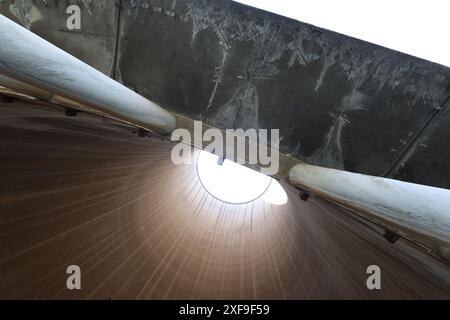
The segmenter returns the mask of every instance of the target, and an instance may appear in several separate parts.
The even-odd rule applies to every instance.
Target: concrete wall
[[[443,107],[450,94],[450,69],[403,54],[226,0],[133,0],[122,0],[120,10],[115,1],[78,1],[2,0],[0,4],[2,12],[14,17],[10,5],[26,7],[25,3],[33,4],[44,19],[24,23],[33,31],[108,74],[112,74],[126,85],[166,108],[205,121],[215,126],[231,128],[281,128],[282,150],[312,164],[374,175],[382,175],[412,182],[450,188],[450,156],[446,146],[450,136],[446,125],[450,119],[450,112]],[[78,3],[82,9],[82,31],[68,33],[65,27],[65,8],[68,3]]]
[[[63,110],[32,105],[0,104],[0,143],[2,147],[0,161],[0,299],[303,299],[450,299],[450,268],[401,238],[396,244],[387,243],[379,229],[360,221],[337,207],[313,197],[307,202],[301,201],[295,187],[284,185],[290,201],[284,206],[271,205],[260,199],[250,204],[230,205],[217,201],[203,189],[195,173],[195,165],[175,165],[170,161],[172,144],[155,139],[138,138],[129,127],[84,114],[74,118],[65,118]],[[382,290],[367,290],[367,267],[375,264],[382,269]],[[67,266],[80,265],[82,290],[67,291]]]
[[[117,24],[119,11],[115,1],[107,0],[0,0],[0,13],[17,22],[55,45],[68,52],[104,73],[112,76],[116,44]],[[70,15],[65,12],[71,4],[78,4],[81,10],[81,30],[70,31],[67,27],[67,19]]]

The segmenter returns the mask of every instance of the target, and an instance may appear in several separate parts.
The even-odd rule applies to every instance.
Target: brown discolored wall
[[[170,159],[171,144],[154,139],[136,137],[132,128],[82,114],[75,118],[65,118],[62,110],[17,104],[0,104],[0,299],[24,298],[167,299],[181,298],[232,299],[377,299],[450,298],[450,269],[402,240],[392,245],[374,230],[364,225],[336,207],[316,198],[305,203],[299,200],[298,192],[285,184],[290,202],[284,206],[272,206],[261,201],[241,206],[227,205],[214,200],[202,187],[192,166],[174,166]],[[71,292],[66,289],[66,267],[73,264],[82,268],[82,290]],[[367,267],[374,264],[382,268],[382,291],[370,291],[366,289]]]

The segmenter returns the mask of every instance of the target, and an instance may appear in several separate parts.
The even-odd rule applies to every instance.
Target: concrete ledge
[[[176,123],[175,118],[167,111],[72,56],[3,16],[0,15],[0,36],[2,43],[0,50],[0,73],[12,79],[76,102],[113,117],[160,134],[168,135],[175,129]]]
[[[303,164],[298,164],[290,170],[289,179],[293,185],[327,199],[353,211],[362,212],[365,216],[369,216],[372,221],[381,221],[383,225],[388,225],[408,238],[423,244],[442,258],[448,260],[449,257],[442,255],[443,250],[450,245],[450,190],[402,182],[400,181],[357,174]]]

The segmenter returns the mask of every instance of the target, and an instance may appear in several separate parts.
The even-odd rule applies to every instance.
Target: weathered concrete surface
[[[62,49],[108,75],[112,75],[113,71],[116,42],[117,26],[119,10],[115,0],[0,0],[0,13],[17,22]],[[70,15],[65,12],[71,4],[77,4],[81,10],[81,30],[67,30],[67,19]]]
[[[281,128],[282,151],[294,154],[309,163],[375,175],[383,175],[402,153],[429,116],[443,103],[450,93],[450,70],[438,65],[304,24],[227,1],[124,1],[121,25],[118,73],[120,80],[163,105],[174,110],[221,127],[266,128]]]
[[[122,0],[120,15],[113,1],[90,1],[92,17],[86,12],[85,1],[70,1],[83,7],[83,27],[77,40],[65,28],[65,7],[69,1],[37,1],[32,1],[46,19],[31,23],[31,29],[94,66],[109,71],[115,69],[115,76],[126,85],[165,107],[196,119],[202,119],[215,126],[230,127],[280,128],[283,139],[281,146],[283,152],[292,154],[308,163],[373,175],[382,175],[450,189],[449,157],[446,152],[450,132],[438,128],[450,121],[448,113],[441,113],[428,122],[450,94],[450,72],[448,68],[377,46],[226,0]],[[111,67],[114,61],[115,30],[120,27],[116,67]],[[12,1],[3,0],[2,11],[12,15],[6,4]],[[426,139],[428,148],[423,149],[415,142]],[[107,40],[100,46],[98,38]]]
[[[448,101],[436,117],[435,116],[419,137],[410,147],[394,168],[392,175],[394,178],[407,181],[413,179],[419,183],[427,185],[435,185],[450,189],[450,101]]]
[[[195,166],[175,166],[170,160],[172,145],[155,139],[141,139],[132,134],[132,128],[82,114],[76,118],[65,118],[63,110],[41,108],[33,105],[0,104],[0,298],[113,299],[395,299],[450,299],[450,268],[402,240],[390,245],[378,232],[334,206],[314,197],[308,202],[300,201],[297,190],[286,186],[290,202],[284,206],[273,206],[262,201],[240,206],[227,205],[214,200],[202,187],[195,174]],[[82,268],[82,291],[69,291],[66,287],[66,267],[74,263]],[[367,267],[374,264],[382,268],[382,291],[367,291]]]

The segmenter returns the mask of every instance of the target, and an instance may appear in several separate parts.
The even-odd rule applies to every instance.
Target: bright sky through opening
[[[261,198],[267,202],[276,205],[282,205],[288,202],[286,193],[280,184],[272,178],[228,160],[221,165],[218,164],[219,157],[205,151],[201,151],[197,160],[197,170],[198,176],[204,188],[213,196],[217,199],[227,203],[236,204],[242,204],[251,202]]]
[[[444,0],[378,0],[373,2],[356,0],[235,0],[242,3],[317,26],[405,53],[450,67],[450,41],[448,41],[448,35],[450,31],[450,0]]]

